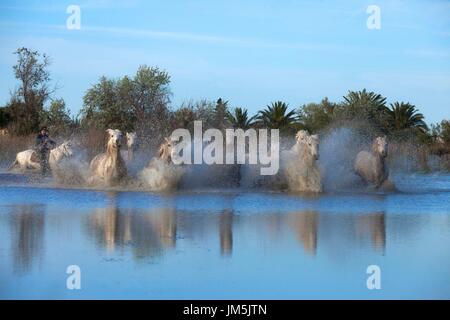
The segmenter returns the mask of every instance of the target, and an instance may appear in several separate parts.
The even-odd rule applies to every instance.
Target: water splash
[[[331,131],[321,137],[319,167],[322,175],[322,179],[325,191],[335,191],[341,189],[348,189],[354,187],[360,186],[362,182],[360,178],[354,173],[354,161],[358,152],[364,149],[368,144],[370,147],[370,141],[350,128],[339,128]]]
[[[151,160],[148,166],[143,169],[139,175],[140,182],[142,182],[142,187],[151,191],[165,191],[176,190],[184,171],[184,167],[166,163],[168,162],[155,158]]]

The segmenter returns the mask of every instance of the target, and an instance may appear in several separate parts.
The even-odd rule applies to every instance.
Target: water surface
[[[27,298],[86,299],[98,298],[191,299],[234,298],[256,299],[351,298],[373,299],[384,298],[450,298],[450,175],[412,175],[395,177],[400,192],[386,194],[369,192],[364,190],[328,193],[318,196],[305,196],[255,190],[190,190],[168,195],[137,192],[102,191],[56,188],[44,184],[31,184],[24,176],[0,174],[0,299]],[[82,290],[67,290],[66,285],[66,267],[77,264],[81,269]],[[381,269],[381,290],[367,290],[366,267],[377,264]]]

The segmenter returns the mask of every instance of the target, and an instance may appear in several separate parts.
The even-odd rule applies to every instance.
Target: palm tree
[[[297,118],[295,114],[295,110],[288,111],[288,104],[281,101],[277,101],[267,106],[265,110],[259,111],[257,118],[258,121],[263,125],[273,129],[288,129],[296,122]]]
[[[386,98],[380,95],[373,92],[368,92],[365,88],[361,91],[349,91],[348,95],[343,97],[345,101],[343,105],[358,107],[366,106],[370,106],[376,109],[380,110],[385,107],[386,103]]]
[[[254,116],[250,118],[248,116],[248,110],[244,108],[236,107],[232,113],[228,111],[226,115],[228,120],[234,128],[239,128],[245,130],[246,130],[253,126],[254,122],[255,116]]]
[[[384,112],[386,108],[386,98],[380,95],[373,92],[368,92],[365,88],[361,91],[351,91],[344,97],[343,107],[342,111],[345,118],[349,120],[359,119],[362,120],[367,120],[377,127],[382,128],[383,126],[385,114]]]
[[[406,129],[418,129],[424,132],[428,131],[428,127],[425,122],[423,114],[419,113],[418,112],[415,106],[409,103],[399,102],[394,102],[396,103],[390,104],[390,108],[386,108],[385,113],[386,111],[387,117],[387,124],[391,129],[396,131]]]

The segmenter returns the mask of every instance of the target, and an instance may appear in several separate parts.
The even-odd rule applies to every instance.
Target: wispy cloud
[[[82,9],[94,10],[97,9],[107,9],[134,8],[138,6],[141,2],[140,0],[129,0],[125,1],[117,0],[87,0],[85,1],[76,1],[73,4],[79,5]],[[8,11],[21,11],[44,12],[61,12],[61,7],[65,8],[70,4],[61,2],[57,4],[43,4],[39,2],[38,4],[33,4],[31,3],[18,5],[16,4],[11,5],[7,4],[0,4],[0,8],[3,12]]]
[[[89,26],[81,28],[87,32],[95,32],[106,33],[123,36],[145,37],[150,38],[156,38],[177,40],[190,41],[202,42],[209,43],[215,43],[236,44],[243,45],[250,42],[254,42],[256,40],[248,39],[244,39],[228,37],[210,35],[200,34],[181,32],[159,31],[142,29],[124,28],[110,27]]]
[[[115,8],[133,8],[138,6],[143,1],[137,0],[88,0],[84,1],[81,1],[79,5],[84,9],[101,9],[110,8],[108,9]]]
[[[446,59],[450,58],[450,51],[439,50],[435,49],[414,49],[410,50],[405,50],[405,54],[414,56],[418,57],[429,58],[435,58]]]
[[[0,12],[4,15],[15,11],[24,12],[48,13],[53,12],[61,12],[63,7],[65,10],[65,7],[62,3],[58,4],[51,5],[45,4],[32,4],[31,3],[27,4],[17,5],[18,4],[10,5],[0,4]]]
[[[69,31],[71,32],[108,34],[113,36],[158,39],[188,42],[194,42],[206,44],[232,46],[252,48],[271,49],[285,49],[302,50],[316,52],[322,52],[340,54],[346,54],[360,50],[361,48],[357,46],[348,44],[344,45],[332,43],[290,42],[276,42],[258,38],[245,38],[184,32],[174,31],[165,31],[117,27],[90,26],[82,25],[81,30],[73,31]],[[49,29],[63,32],[67,31],[66,26],[61,24],[33,24],[9,22],[0,22],[0,28],[29,28],[35,31],[41,29]],[[371,50],[376,53],[376,49]]]

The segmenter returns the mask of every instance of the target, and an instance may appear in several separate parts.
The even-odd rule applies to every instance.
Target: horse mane
[[[314,140],[318,137],[314,135],[313,136],[308,134],[305,130],[300,130],[296,135],[296,144],[293,148],[303,161],[307,161],[309,162],[314,161],[313,156],[311,152],[311,149],[308,144],[311,140]]]
[[[318,137],[315,135],[310,136],[306,130],[300,130],[296,135],[296,144],[291,148],[291,152],[287,160],[287,163],[285,169],[285,176],[286,176],[289,189],[296,191],[318,192],[322,192],[321,175],[316,162],[318,156],[313,152],[316,148],[318,153]],[[310,146],[310,143],[315,145]]]
[[[376,137],[372,143],[372,147],[371,147],[373,155],[374,154],[378,154],[378,149],[377,151],[378,143],[378,136],[377,139]]]
[[[168,138],[166,138],[164,143],[161,144],[159,149],[158,156],[161,160],[163,160],[169,162],[171,161],[171,154],[170,154],[168,145],[170,141]]]
[[[106,145],[106,152],[107,154],[120,153],[119,151],[119,147],[118,146],[115,148],[114,149],[113,144],[109,139]]]

